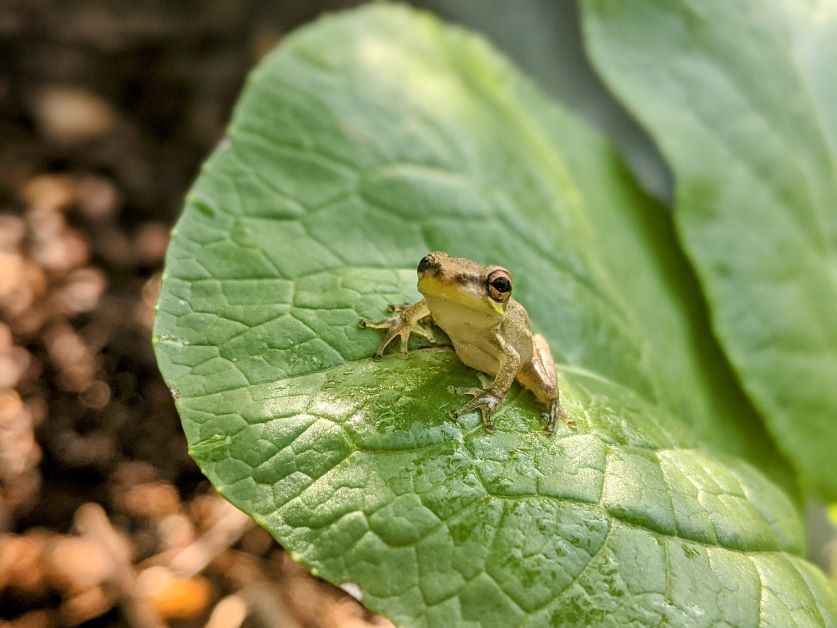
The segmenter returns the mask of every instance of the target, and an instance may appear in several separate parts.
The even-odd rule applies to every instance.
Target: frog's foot
[[[384,350],[396,337],[400,337],[400,353],[406,356],[410,334],[415,332],[426,337],[432,333],[421,325],[421,321],[429,316],[429,308],[423,299],[413,304],[406,306],[400,306],[397,315],[379,321],[359,320],[358,323],[361,328],[385,329],[386,333],[374,355],[374,359],[379,360],[383,357]]]
[[[456,411],[452,411],[448,414],[452,419],[456,420],[461,416],[478,410],[481,415],[483,425],[488,432],[493,432],[495,428],[492,420],[492,416],[499,402],[503,399],[489,389],[485,389],[469,387],[461,388],[453,387],[449,387],[448,391],[454,394],[472,395],[473,399]]]
[[[411,331],[416,334],[421,336],[431,343],[436,345],[437,341],[433,331],[433,323],[432,316],[427,315],[415,323]],[[410,303],[404,303],[400,304],[389,304],[386,311],[399,313],[412,306]]]
[[[418,323],[412,329],[412,333],[419,335],[426,339],[426,340],[432,344],[436,344],[437,340],[432,330],[432,326],[428,324]]]
[[[553,433],[556,422],[559,416],[570,429],[576,429],[576,423],[574,419],[565,413],[561,407],[559,399],[555,399],[550,404],[546,412],[541,415],[544,423],[544,431],[547,435]]]
[[[374,355],[373,359],[378,360],[382,359],[384,350],[394,338],[400,337],[400,352],[402,355],[407,353],[408,340],[411,332],[418,331],[418,328],[409,326],[401,315],[397,315],[380,321],[372,321],[361,319],[358,322],[358,326],[362,328],[385,329],[387,332],[384,337]]]

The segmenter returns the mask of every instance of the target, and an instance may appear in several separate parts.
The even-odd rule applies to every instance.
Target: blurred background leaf
[[[710,306],[713,326],[748,393],[767,421],[777,443],[796,466],[809,487],[828,499],[837,499],[834,453],[837,449],[837,386],[837,202],[835,69],[837,62],[837,11],[833,2],[777,0],[753,2],[643,0],[629,5],[609,0],[584,1],[586,34],[597,67],[654,138],[673,167],[677,188],[675,220],[683,245],[698,272]]]

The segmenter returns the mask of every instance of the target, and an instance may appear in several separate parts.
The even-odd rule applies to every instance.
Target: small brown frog
[[[495,377],[493,384],[487,388],[452,388],[457,394],[473,395],[473,399],[451,414],[452,419],[479,410],[486,430],[494,431],[492,415],[515,379],[534,394],[538,402],[547,409],[542,416],[546,433],[551,433],[559,415],[571,429],[576,424],[561,408],[555,367],[548,343],[541,334],[532,335],[526,309],[512,297],[512,277],[508,270],[498,266],[484,266],[467,259],[451,257],[443,252],[431,252],[420,260],[418,267],[418,289],[425,298],[413,304],[394,308],[396,315],[379,322],[360,320],[359,326],[388,330],[375,354],[375,358],[381,359],[384,350],[396,336],[400,337],[402,352],[406,352],[410,333],[417,333],[432,340],[432,331],[422,324],[428,317],[449,336],[457,355],[464,364]]]

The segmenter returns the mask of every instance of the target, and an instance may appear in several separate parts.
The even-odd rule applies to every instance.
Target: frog
[[[448,337],[458,358],[467,366],[494,378],[492,383],[483,387],[460,387],[448,389],[452,393],[472,396],[471,400],[448,415],[454,420],[473,412],[479,411],[484,429],[489,432],[495,432],[493,415],[509,391],[515,380],[532,393],[544,410],[541,416],[546,434],[553,434],[558,417],[572,430],[576,427],[575,421],[562,410],[555,365],[548,342],[542,334],[532,334],[527,309],[511,296],[513,284],[512,275],[507,268],[497,265],[483,265],[469,259],[453,257],[442,251],[433,251],[422,257],[417,266],[417,287],[423,298],[413,304],[393,305],[389,308],[394,315],[379,321],[359,319],[360,328],[382,329],[386,332],[373,357],[378,360],[383,358],[385,349],[397,336],[400,340],[400,354],[406,355],[411,334],[417,334],[434,343],[433,325],[440,328]]]

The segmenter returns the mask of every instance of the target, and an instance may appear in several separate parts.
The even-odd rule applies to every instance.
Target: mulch
[[[307,575],[268,535],[217,495],[190,459],[170,394],[158,373],[149,338],[169,231],[199,165],[219,140],[247,70],[288,31],[326,9],[345,7],[352,2],[211,2],[27,0],[0,5],[0,375],[0,627],[93,626],[364,626],[389,624],[367,612],[345,592]]]

